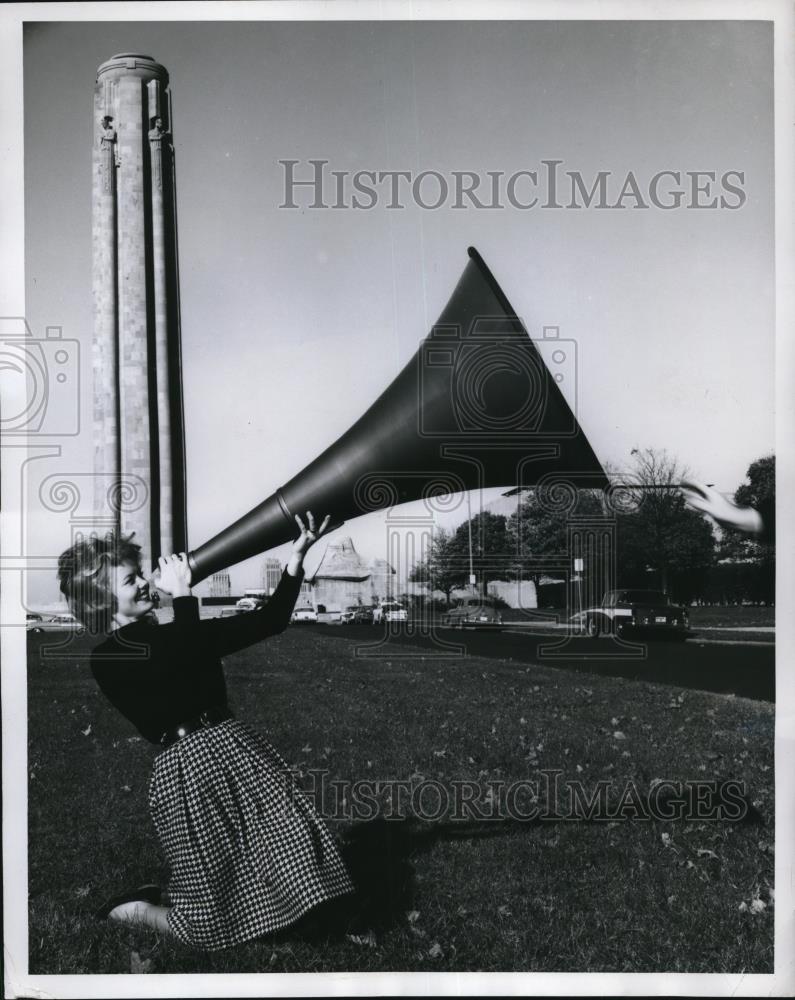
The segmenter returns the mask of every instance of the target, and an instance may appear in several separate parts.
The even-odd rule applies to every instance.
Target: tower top
[[[164,85],[168,83],[168,73],[164,66],[158,63],[149,55],[125,52],[114,55],[108,60],[100,65],[97,71],[97,80],[104,79],[113,79],[123,76],[134,76],[145,80],[158,79],[162,81]]]

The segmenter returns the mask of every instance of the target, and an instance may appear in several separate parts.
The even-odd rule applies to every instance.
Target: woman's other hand
[[[762,517],[755,509],[748,507],[741,507],[734,504],[713,488],[699,483],[684,481],[679,484],[684,493],[686,502],[690,508],[706,514],[711,517],[722,527],[735,529],[751,535],[759,534],[763,529]]]
[[[294,516],[300,530],[300,534],[293,544],[293,551],[286,568],[289,575],[298,576],[302,569],[304,555],[310,546],[316,542],[327,529],[330,519],[330,515],[326,516],[320,526],[316,527],[314,517],[311,511],[306,512],[308,525],[306,526],[298,514]]]

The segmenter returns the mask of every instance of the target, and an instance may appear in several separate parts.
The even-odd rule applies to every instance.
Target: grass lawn
[[[775,627],[775,607],[759,606],[719,606],[692,607],[688,609],[692,627],[696,628],[703,626],[752,629],[759,626],[768,627]]]
[[[310,940],[294,932],[208,955],[146,932],[93,921],[93,908],[122,887],[165,878],[145,801],[154,749],[105,703],[91,679],[82,645],[67,659],[44,661],[37,654],[44,637],[29,637],[30,970],[31,974],[136,972],[483,971],[773,972],[773,706],[767,703],[483,658],[450,661],[413,655],[418,650],[396,644],[385,659],[354,658],[354,641],[329,641],[308,628],[295,629],[226,660],[230,701],[239,717],[264,731],[287,760],[300,769],[327,768],[332,779],[472,779],[483,787],[540,776],[542,770],[559,770],[562,781],[611,782],[611,799],[633,780],[644,795],[656,780],[741,780],[755,808],[747,820],[486,822],[476,828],[426,825],[440,835],[423,839],[413,826],[387,821],[392,836],[371,877],[383,905],[374,935]],[[350,823],[329,823],[339,835],[352,833]],[[359,821],[353,832],[371,829]]]

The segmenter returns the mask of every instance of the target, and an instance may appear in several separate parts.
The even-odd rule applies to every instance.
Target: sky
[[[24,38],[26,316],[36,337],[52,324],[80,343],[81,413],[90,414],[92,94],[96,67],[118,51],[147,52],[170,71],[176,160],[190,547],[196,547],[290,479],[349,427],[402,369],[433,325],[466,263],[466,246],[477,246],[534,338],[548,325],[576,342],[578,374],[562,386],[600,460],[627,466],[632,447],[665,448],[695,475],[733,493],[751,461],[774,450],[774,298],[772,28],[762,22],[122,23],[28,24]],[[742,171],[745,200],[739,209],[556,210],[419,208],[284,209],[284,159],[298,160],[304,177],[311,158],[324,158],[335,170],[498,171],[540,170],[542,161],[556,159],[591,183],[598,171],[612,171],[619,184],[630,170],[644,183],[658,171]],[[32,556],[57,555],[70,539],[69,515],[37,507],[37,486],[47,474],[88,474],[92,464],[91,420],[83,420],[80,435],[61,441],[61,454],[33,463],[25,549]],[[386,514],[373,514],[339,528],[366,557],[388,557]],[[29,574],[30,604],[57,598],[50,572]],[[259,585],[259,559],[232,568],[233,589]],[[451,527],[467,516],[465,502],[436,520]],[[473,499],[473,512],[499,490]]]

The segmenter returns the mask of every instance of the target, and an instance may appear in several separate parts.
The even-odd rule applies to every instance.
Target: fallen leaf
[[[703,857],[707,857],[712,858],[718,860],[718,856],[715,852],[708,849],[698,849],[697,852],[698,856]]]
[[[92,730],[92,725],[89,723],[88,727],[84,730],[80,730],[84,736],[89,736]]]
[[[626,738],[625,734],[623,732],[619,731],[615,731],[613,734],[613,738],[616,740],[625,740]]]
[[[757,914],[763,912],[767,908],[767,904],[760,898],[756,898],[751,901],[750,908],[750,913]]]
[[[431,947],[428,952],[428,956],[432,958],[438,958],[442,956],[443,952],[441,947],[437,941]]]
[[[418,919],[420,915],[420,912],[416,910],[407,911],[406,916],[409,923],[415,923]]]
[[[374,934],[372,930],[370,930],[364,935],[354,935],[350,934],[346,935],[348,939],[359,946],[374,947],[376,946],[376,942]]]
[[[133,974],[146,974],[150,972],[152,967],[152,960],[148,959],[142,960],[138,952],[132,951],[130,955],[130,972]]]
[[[507,917],[512,915],[512,911],[510,909],[507,905],[502,905],[498,907],[497,912],[500,917]]]

